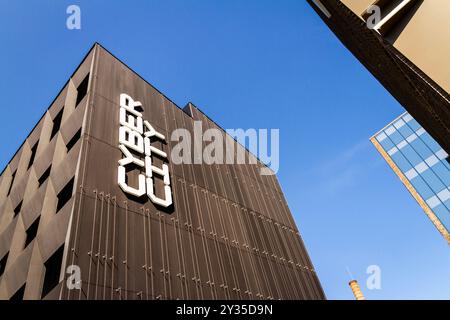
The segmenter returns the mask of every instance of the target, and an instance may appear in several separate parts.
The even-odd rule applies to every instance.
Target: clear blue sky
[[[181,106],[191,100],[224,128],[280,128],[281,148],[279,179],[328,298],[333,299],[351,299],[346,266],[359,281],[368,299],[435,298],[450,298],[450,254],[448,246],[394,174],[369,142],[369,137],[404,111],[401,107],[341,44],[304,1],[235,0],[131,1],[0,1],[0,87],[2,123],[0,127],[1,146],[0,168],[6,164],[94,42],[99,42]],[[382,289],[370,291],[365,287],[366,267],[373,264],[380,265],[382,272]],[[66,7],[71,4],[79,4],[82,12],[82,29],[70,31],[66,27]]]

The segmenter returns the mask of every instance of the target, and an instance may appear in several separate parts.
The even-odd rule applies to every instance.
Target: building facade
[[[448,153],[450,153],[450,66],[447,59],[450,55],[450,2],[446,0],[425,1],[421,0],[307,0],[331,30],[354,55],[380,82]]]
[[[449,155],[424,129],[409,113],[405,113],[372,137],[371,141],[392,169],[396,173],[408,190],[419,204],[439,231],[450,244],[450,163]]]
[[[266,167],[243,147],[222,130],[224,140],[256,164],[175,164],[169,156],[175,144],[169,138],[174,130],[182,128],[192,133],[196,120],[205,128],[221,128],[191,103],[181,109],[97,43],[90,51],[0,176],[0,299],[325,299],[323,291],[275,175],[261,175],[260,170]]]

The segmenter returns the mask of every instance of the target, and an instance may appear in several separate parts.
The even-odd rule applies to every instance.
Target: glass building
[[[409,113],[404,113],[370,139],[383,157],[398,176],[440,232],[450,244],[450,169],[449,156],[444,150],[419,124]]]

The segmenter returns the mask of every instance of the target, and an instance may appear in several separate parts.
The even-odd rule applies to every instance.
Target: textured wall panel
[[[169,164],[173,205],[165,209],[154,205],[146,196],[138,199],[124,193],[117,184],[117,163],[122,157],[118,142],[119,122],[119,97],[122,92],[143,103],[143,117],[167,138],[157,146],[169,155],[175,143],[169,140],[174,129],[185,128],[193,135],[194,121],[201,121],[203,129],[220,128],[196,107],[190,104],[192,116],[185,112],[100,46],[96,44],[46,113],[34,131],[0,177],[0,258],[10,249],[12,257],[0,282],[0,298],[7,299],[26,282],[25,299],[40,299],[46,262],[61,245],[65,245],[60,283],[49,292],[45,299],[324,299],[324,294],[275,176],[260,176],[261,163],[233,165],[229,164]],[[21,247],[26,229],[39,214],[41,218],[38,234],[33,246],[22,252]],[[69,265],[78,265],[81,271],[81,290],[69,290],[64,284],[69,275],[64,272]],[[59,193],[73,176],[75,180],[73,196],[60,211],[56,212]],[[88,73],[90,77],[89,92],[76,107],[77,87]],[[50,142],[54,119],[64,109],[61,128]],[[66,145],[81,127],[83,132],[80,140],[68,154]],[[32,147],[39,140],[38,153],[30,171],[26,170]],[[49,177],[39,188],[38,180],[51,164],[53,168]],[[13,218],[15,206],[23,200],[23,208],[18,217]],[[235,153],[243,147],[222,132],[223,137],[234,144]],[[10,196],[6,196],[11,178],[18,168]],[[129,185],[137,183],[136,176],[129,175]],[[154,187],[158,189],[163,185],[160,180]],[[253,157],[244,149],[247,159]],[[22,268],[13,268],[18,263]]]

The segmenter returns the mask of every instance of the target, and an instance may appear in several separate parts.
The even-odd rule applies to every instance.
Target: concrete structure
[[[264,165],[257,160],[255,165],[175,164],[168,159],[174,143],[167,138],[176,128],[185,128],[192,133],[194,121],[201,121],[204,128],[220,128],[191,103],[181,109],[103,48],[95,44],[0,176],[0,299],[313,299],[324,299],[323,291],[275,175],[259,175]],[[245,153],[247,158],[255,157],[222,131],[226,141]],[[81,272],[81,290],[76,290],[78,270]],[[139,160],[127,163],[126,154]],[[69,290],[67,283],[76,289]]]
[[[449,156],[443,149],[413,118],[409,113],[404,113],[370,139],[380,153],[400,179],[439,231],[450,244],[450,170]]]
[[[433,137],[450,154],[450,65],[447,60],[450,55],[450,2],[446,0],[436,0],[430,1],[416,0],[308,0],[327,25],[353,54]],[[379,19],[377,19],[376,8],[379,8]]]

